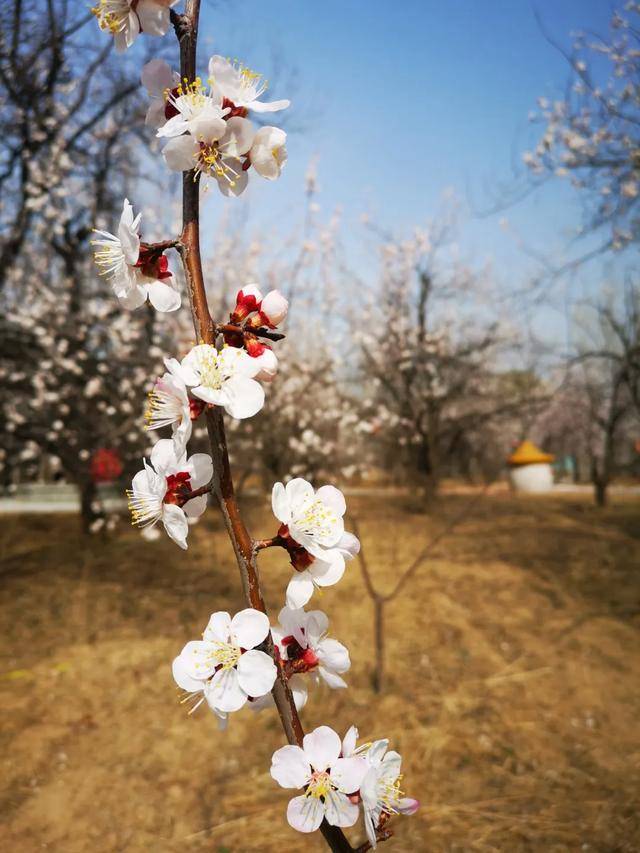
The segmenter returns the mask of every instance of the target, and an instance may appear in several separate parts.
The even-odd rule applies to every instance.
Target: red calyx
[[[303,649],[298,642],[293,636],[286,636],[281,642],[286,647],[288,659],[284,663],[285,672],[289,676],[294,673],[302,673],[311,671],[317,667],[319,660],[311,648]]]
[[[201,415],[207,404],[203,401],[198,399],[189,399],[190,418],[193,422]]]
[[[173,277],[171,273],[168,269],[168,259],[163,253],[149,248],[146,244],[141,244],[140,248],[139,257],[135,267],[140,268],[143,274],[148,277],[162,280]]]
[[[225,121],[232,117],[237,116],[244,118],[248,115],[248,111],[246,107],[237,107],[231,100],[227,98],[223,98],[222,109],[229,108],[230,112],[225,115]]]
[[[186,496],[190,494],[192,490],[191,486],[190,475],[188,472],[180,472],[166,477],[167,485],[167,490],[164,498],[163,503],[181,506],[186,502]]]
[[[246,334],[245,333],[244,340],[245,349],[251,357],[258,357],[264,353],[267,348],[267,346],[259,341],[255,336]]]
[[[171,102],[167,100],[165,106],[164,115],[167,120],[179,114],[179,112],[176,108]],[[179,96],[179,89],[180,88],[176,87],[171,90],[170,94],[175,98]]]
[[[313,563],[315,559],[308,551],[293,540],[290,536],[288,526],[282,523],[277,534],[283,541],[283,545],[289,553],[291,565],[297,571],[304,571]]]

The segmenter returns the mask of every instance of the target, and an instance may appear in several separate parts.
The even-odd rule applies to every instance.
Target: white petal
[[[384,757],[380,766],[381,776],[384,780],[395,781],[401,773],[401,764],[402,760],[400,754],[395,751],[389,751]]]
[[[222,153],[226,156],[238,158],[246,154],[250,149],[252,145],[255,133],[252,123],[246,119],[238,116],[234,116],[226,121],[226,130],[219,146]]]
[[[330,767],[335,763],[339,756],[341,751],[341,742],[339,737],[332,729],[327,726],[319,726],[310,733],[304,736],[303,743],[303,748],[306,756],[314,770],[319,771],[323,771]]]
[[[320,799],[313,797],[298,796],[290,801],[287,808],[287,820],[292,827],[300,832],[309,833],[317,830],[322,822],[325,812],[325,808]]]
[[[210,681],[205,692],[209,704],[218,710],[225,712],[231,712],[239,710],[247,702],[247,695],[239,684],[237,671],[233,668],[218,670]]]
[[[199,145],[192,137],[187,135],[178,137],[169,141],[162,150],[163,157],[169,169],[179,172],[188,171],[194,168],[199,150]],[[165,125],[157,131],[159,133],[167,126]]]
[[[146,287],[136,284],[134,286],[121,294],[117,293],[116,294],[120,305],[128,310],[134,310],[144,304],[147,298]]]
[[[294,508],[300,504],[306,499],[313,498],[314,492],[312,485],[307,481],[302,478],[294,478],[287,483],[285,489],[290,505]]]
[[[149,35],[162,36],[166,34],[169,26],[169,3],[165,2],[157,2],[157,0],[139,0],[136,10],[141,25],[142,31]]]
[[[172,673],[175,681],[179,687],[191,693],[200,691],[204,689],[203,681],[197,679],[190,675],[182,657],[179,656],[174,659],[172,666]]]
[[[328,630],[329,624],[329,620],[325,613],[318,610],[307,612],[305,622],[305,626],[307,641],[304,646],[309,645],[315,648],[319,643]]]
[[[273,513],[278,520],[285,524],[289,523],[291,516],[290,503],[284,485],[279,482],[274,484],[272,491],[272,509]]]
[[[283,788],[302,788],[308,783],[311,777],[311,768],[303,750],[297,745],[287,745],[276,750],[273,755],[270,773],[273,779]]]
[[[236,375],[225,381],[223,388],[226,398],[224,407],[228,414],[238,419],[252,417],[264,406],[265,392],[261,385],[256,381],[246,376]]]
[[[188,460],[188,468],[191,474],[191,483],[194,490],[210,483],[213,475],[213,469],[211,456],[203,453],[195,453]]]
[[[217,642],[228,643],[231,635],[231,618],[229,613],[224,611],[219,611],[212,614],[208,624],[203,635],[204,639],[213,642]]]
[[[342,673],[348,671],[351,665],[349,653],[346,647],[338,641],[330,638],[326,638],[319,643],[315,650],[321,664],[331,670],[337,673]]]
[[[308,691],[303,677],[298,674],[293,674],[289,680],[289,687],[292,693],[297,711],[300,711],[306,704],[308,696]]]
[[[159,439],[153,447],[150,457],[151,464],[157,473],[161,475],[169,473],[175,473],[178,461],[175,454],[175,448],[172,439]]]
[[[337,551],[324,551],[324,557],[329,559],[330,563],[323,559],[316,559],[311,565],[308,570],[315,583],[319,586],[325,587],[333,585],[341,579],[345,570],[345,564],[343,556]]]
[[[231,636],[240,647],[246,649],[253,649],[267,638],[269,630],[269,621],[267,615],[253,608],[246,608],[235,615],[231,621]]]
[[[340,758],[332,764],[329,776],[338,789],[347,794],[355,793],[359,789],[363,779],[367,773],[368,769],[367,763],[365,759],[358,756],[346,758]]]
[[[316,496],[339,517],[343,516],[346,510],[346,502],[342,492],[333,486],[326,485],[317,490]]]
[[[194,679],[206,680],[214,674],[217,664],[215,660],[211,657],[211,644],[203,640],[201,641],[191,641],[186,644],[180,654],[180,658],[184,671]]]
[[[161,59],[153,59],[143,66],[141,74],[141,82],[146,89],[149,96],[155,98],[163,97],[165,89],[171,89],[174,85],[174,77],[173,72],[168,63]]]
[[[363,813],[366,834],[372,849],[376,849],[377,847],[376,827],[370,814],[363,806],[364,815]]]
[[[287,108],[291,105],[289,100],[284,99],[279,101],[267,102],[253,101],[250,106],[251,110],[257,113],[265,113],[279,111]]]
[[[286,601],[288,607],[295,608],[303,607],[309,601],[313,594],[314,586],[311,576],[307,570],[303,572],[294,572],[286,591]]]
[[[417,799],[406,797],[397,800],[396,807],[400,813],[408,815],[414,814],[420,806],[420,802]]]
[[[357,537],[350,532],[344,531],[341,537],[335,546],[336,548],[342,552],[345,559],[352,559],[360,552],[360,543]]]
[[[189,131],[196,140],[203,141],[209,143],[215,142],[225,135],[227,128],[227,124],[220,115],[218,109],[210,110],[206,109],[195,118],[189,121]]]
[[[342,743],[342,755],[345,757],[350,757],[353,752],[354,752],[359,734],[358,730],[355,726],[351,726],[344,736]]]
[[[340,676],[320,665],[318,668],[318,672],[327,685],[332,689],[348,688],[348,684]]]
[[[241,688],[251,697],[260,697],[270,692],[276,679],[277,669],[271,657],[263,652],[255,649],[250,649],[241,656],[237,666],[238,677]]]
[[[382,761],[388,747],[388,739],[379,739],[372,743],[366,755],[368,764],[375,767],[379,767]]]
[[[187,550],[188,523],[185,515],[182,509],[176,505],[166,504],[163,507],[162,520],[166,531],[170,538],[183,549]]]
[[[179,291],[167,284],[159,280],[146,284],[147,291],[150,303],[158,312],[169,312],[177,310],[181,305],[181,297]]]
[[[332,790],[327,795],[325,799],[325,815],[328,822],[334,826],[347,827],[353,826],[357,820],[359,812],[358,806],[350,801],[346,795]]]
[[[187,517],[194,519],[200,517],[205,512],[207,505],[207,495],[201,495],[186,502],[182,508]]]
[[[241,160],[230,157],[224,159],[224,164],[233,176],[231,182],[227,177],[215,175],[220,192],[227,197],[239,197],[244,191],[248,183],[248,171],[244,170],[242,161]]]

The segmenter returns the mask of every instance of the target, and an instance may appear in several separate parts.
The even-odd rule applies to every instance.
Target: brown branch
[[[229,324],[216,324],[216,332],[223,333],[249,335],[265,338],[274,341],[279,341],[285,338],[284,334],[272,331],[263,327],[247,329],[239,325],[227,323]]]
[[[207,408],[206,419],[214,471],[211,489],[218,502],[235,554],[247,603],[253,608],[266,613],[257,567],[257,551],[242,518],[236,499],[229,461],[223,417],[220,407]],[[177,248],[181,257],[187,283],[196,337],[200,341],[211,344],[215,342],[216,326],[209,311],[201,263],[199,239],[199,181],[193,171],[183,173],[183,229]],[[197,40],[200,0],[187,0],[184,15],[171,14],[171,18],[180,46],[180,77],[195,80]],[[270,634],[264,645],[266,651],[275,659],[278,673],[272,694],[288,743],[301,746],[304,733],[285,674],[274,651],[272,638]],[[324,820],[320,829],[333,853],[352,853],[353,849],[339,827],[331,826]]]

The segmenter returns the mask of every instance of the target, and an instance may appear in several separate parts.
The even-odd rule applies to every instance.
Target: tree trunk
[[[91,526],[96,519],[100,517],[100,513],[95,511],[94,504],[97,499],[97,489],[95,484],[91,478],[87,477],[82,479],[78,485],[80,496],[81,512],[82,524],[84,533],[89,533]]]
[[[598,507],[603,507],[607,505],[608,495],[607,496],[608,482],[603,478],[597,478],[594,482],[594,492],[595,502]]]

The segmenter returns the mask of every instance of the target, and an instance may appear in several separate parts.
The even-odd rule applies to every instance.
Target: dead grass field
[[[326,722],[341,731],[356,721],[364,738],[386,735],[405,757],[405,789],[424,803],[418,816],[396,820],[396,837],[380,848],[390,851],[640,851],[640,504],[624,500],[601,512],[579,498],[517,500],[503,495],[486,498],[433,555],[406,595],[388,607],[387,691],[376,697],[370,687],[371,607],[363,592],[358,566],[352,562],[342,583],[313,601],[330,614],[333,635],[350,647],[353,663],[349,691],[313,693],[302,717],[307,729]],[[186,557],[166,539],[148,545],[129,529],[112,538],[83,540],[73,517],[2,517],[0,556],[2,560],[2,775],[0,849],[10,851],[190,851],[281,853],[324,849],[320,836],[306,838],[289,829],[283,816],[289,795],[268,777],[271,752],[283,742],[275,712],[237,714],[225,735],[203,707],[190,719],[178,703],[169,664],[184,642],[200,633],[211,611],[243,607],[233,557],[213,511],[192,532]],[[435,515],[420,514],[396,497],[352,499],[372,566],[381,583],[389,585],[400,568],[467,498],[454,495],[441,502]],[[289,573],[283,553],[268,552],[260,562],[270,608],[277,613]],[[274,525],[267,507],[253,506],[248,510],[255,535],[271,535]]]

